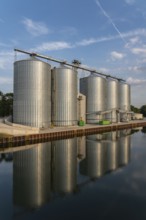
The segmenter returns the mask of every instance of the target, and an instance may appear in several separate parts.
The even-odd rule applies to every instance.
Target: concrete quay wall
[[[126,129],[146,126],[146,121],[144,120],[139,120],[137,121],[133,121],[125,123],[126,122],[112,124],[108,125],[86,125],[82,127],[81,126],[63,127],[56,127],[47,129],[35,130],[29,130],[29,134],[26,127],[24,130],[24,128],[18,129],[24,132],[21,135],[18,131],[18,134],[15,130],[15,127],[11,128],[13,136],[10,137],[0,138],[0,147],[7,147],[12,146],[10,147],[16,146],[20,146],[28,144],[32,144],[37,143],[44,142],[61,139],[71,138],[80,136],[84,136],[99,133],[108,132],[116,130]],[[8,126],[7,129],[11,129]],[[6,129],[5,132],[6,134]]]

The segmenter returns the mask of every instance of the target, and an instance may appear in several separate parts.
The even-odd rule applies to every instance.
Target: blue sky
[[[59,0],[27,0],[23,1],[19,0],[1,0],[0,15],[0,28],[1,32],[0,37],[0,90],[4,92],[9,92],[13,91],[13,64],[14,60],[23,58],[22,54],[14,53],[14,48],[18,48],[39,53],[70,62],[75,59],[80,60],[83,65],[96,69],[106,74],[110,74],[124,79],[131,84],[131,90],[132,104],[138,107],[146,103],[146,27],[146,0]],[[79,76],[85,76],[89,73],[80,70]],[[52,66],[56,66],[56,63],[51,63]]]

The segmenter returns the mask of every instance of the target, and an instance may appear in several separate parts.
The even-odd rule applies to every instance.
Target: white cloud
[[[137,79],[130,77],[126,80],[127,82],[128,83],[132,85],[138,85],[146,83],[146,80],[144,79]]]
[[[73,46],[69,43],[62,41],[56,41],[52,42],[47,42],[43,43],[35,48],[31,49],[33,51],[40,51],[38,52],[42,51],[40,52],[44,51],[42,52],[46,51],[59,50],[72,48]]]
[[[92,44],[97,43],[97,39],[91,38],[89,39],[84,39],[81,41],[77,43],[76,44],[76,45],[83,46],[87,46]]]
[[[51,32],[44,23],[40,22],[36,22],[28,18],[24,18],[22,22],[25,26],[28,32],[34,36],[38,36],[47,34]]]
[[[129,40],[131,44],[137,44],[135,43],[139,42],[139,37],[135,36],[137,37],[132,38]]]
[[[129,48],[136,44],[139,44],[140,42],[140,38],[137,36],[134,37],[128,40],[130,41],[126,43],[128,44],[125,45],[126,48]]]
[[[126,3],[130,5],[133,5],[135,2],[135,0],[125,0]]]
[[[86,46],[91,45],[97,43],[105,42],[118,39],[121,37],[118,35],[114,35],[116,36],[109,36],[105,37],[95,38],[84,39],[78,42],[72,43],[63,41],[59,41],[45,42],[39,45],[34,48],[30,49],[31,51],[42,52],[47,51],[60,50],[73,48],[81,46]],[[133,43],[137,41],[138,39],[138,35],[146,36],[146,29],[135,29],[137,30],[130,31],[122,34],[122,35],[124,38],[133,37],[129,40]],[[113,54],[114,58],[118,59],[122,59],[125,55],[123,54],[119,54]]]
[[[131,51],[133,54],[139,55],[146,56],[146,47],[143,46],[143,48],[132,48]]]
[[[127,68],[129,69],[127,70],[134,72],[139,72],[137,73],[141,72],[144,72],[145,74],[146,70],[146,66],[132,66]]]
[[[128,32],[122,33],[123,37],[128,37],[141,36],[146,36],[146,29],[144,28],[139,28],[141,29],[136,29]]]
[[[84,39],[80,41],[75,43],[76,46],[86,46],[97,43],[105,42],[118,39],[122,38],[118,35],[114,35],[116,36],[109,36],[97,38],[94,38]],[[138,42],[138,36],[142,36],[146,37],[146,29],[142,28],[143,29],[135,29],[135,30],[123,33],[121,33],[121,34],[123,38],[127,38],[131,37],[133,38],[129,40],[134,44],[135,41],[135,44],[137,40]]]
[[[99,72],[105,73],[109,73],[110,72],[109,69],[108,69],[104,67],[100,67],[102,68],[98,68]]]
[[[114,51],[111,52],[111,57],[113,61],[118,60],[122,60],[125,56],[125,54]]]

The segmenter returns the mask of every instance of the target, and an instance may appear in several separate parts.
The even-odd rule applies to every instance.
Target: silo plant
[[[77,72],[75,69],[71,69],[64,66],[60,66],[60,67],[52,69],[52,123],[56,126],[68,126],[77,125]]]
[[[48,127],[51,123],[51,67],[49,64],[42,61],[33,57],[29,59],[16,61],[14,64],[14,92],[13,115],[13,122],[19,124],[26,125],[34,127]]]
[[[98,123],[102,118],[103,120],[103,116],[101,113],[106,110],[106,97],[105,99],[106,93],[106,79],[102,77],[101,77],[91,74],[90,76],[83,78],[80,79],[80,92],[86,96],[86,109],[87,113],[86,117],[87,123],[92,123],[90,124]]]

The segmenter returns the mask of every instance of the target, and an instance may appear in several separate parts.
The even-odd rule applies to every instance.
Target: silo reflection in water
[[[130,135],[130,130],[124,130],[120,131],[114,131],[106,133],[87,136],[86,143],[86,158],[80,162],[80,172],[82,175],[86,175],[90,177],[91,178],[97,178],[102,176],[107,172],[115,171],[117,169],[121,166],[128,164],[130,156]]]
[[[69,193],[73,192],[76,188],[77,178],[77,138],[73,138],[75,139],[68,139],[53,141],[52,144],[52,179],[53,177],[52,184],[53,190],[54,192],[63,193]]]
[[[102,140],[102,136],[101,134],[97,134],[95,135],[87,136],[86,143],[86,158],[82,161],[80,163],[80,170],[81,174],[89,176],[91,178],[98,178],[104,174],[105,170],[105,158],[106,154],[105,152],[105,148],[102,143],[101,138]]]
[[[117,141],[108,141],[107,144],[107,171],[111,171],[116,169],[118,166],[118,159],[117,155],[118,157],[117,150],[118,150]]]
[[[104,140],[103,139],[103,143],[105,147],[107,152],[106,169],[107,173],[108,171],[112,171],[118,168],[118,161],[119,149],[117,137],[117,131],[114,131],[107,133]]]
[[[91,177],[92,178],[98,178],[104,174],[105,170],[104,162],[105,160],[104,155],[105,157],[105,148],[102,144],[102,142],[98,141],[87,140],[87,147],[86,151],[87,155],[87,175]]]
[[[36,145],[30,149],[28,150],[16,152],[14,153],[13,170],[13,190],[14,204],[16,205],[28,207],[32,208],[36,208],[39,207],[48,201],[50,197],[51,189],[51,165],[51,143],[42,143]]]
[[[78,158],[79,160],[83,160],[86,156],[86,137],[84,136],[80,137],[78,137],[77,140],[78,144],[77,142],[77,152]]]
[[[122,136],[119,140],[119,165],[125,165],[129,163],[130,157],[130,149],[131,141],[131,137],[130,135],[126,135],[126,133],[124,137],[123,133],[122,131]]]

